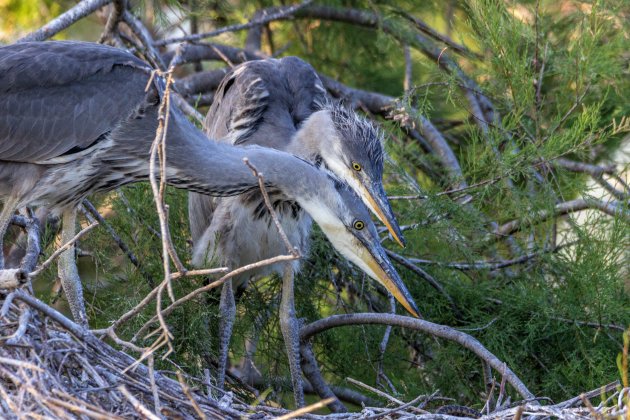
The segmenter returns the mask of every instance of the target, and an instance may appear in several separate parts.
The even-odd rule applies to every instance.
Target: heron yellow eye
[[[357,230],[361,230],[365,227],[365,223],[363,221],[357,220],[353,223],[353,227]]]
[[[362,168],[360,164],[356,162],[354,162],[353,161],[352,166],[355,171],[361,171]]]

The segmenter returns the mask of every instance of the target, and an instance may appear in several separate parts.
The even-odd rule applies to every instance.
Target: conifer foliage
[[[96,40],[105,26],[101,41],[132,49],[158,67],[169,63],[179,42],[187,42],[174,69],[174,88],[189,107],[204,115],[226,67],[259,58],[296,55],[316,68],[330,96],[374,120],[384,131],[387,156],[384,183],[409,245],[403,250],[383,231],[383,243],[419,306],[424,320],[454,328],[473,337],[506,365],[536,396],[560,401],[624,378],[627,383],[627,362],[623,365],[624,332],[630,324],[630,189],[628,178],[630,143],[630,8],[626,0],[552,1],[473,0],[437,2],[399,1],[307,1],[286,6],[286,2],[237,0],[121,1],[55,36],[59,38]],[[405,402],[423,394],[449,398],[480,411],[495,408],[500,388],[515,401],[523,398],[516,388],[502,384],[502,370],[485,368],[477,355],[459,344],[407,326],[370,325],[358,323],[318,332],[309,341],[322,381],[336,391],[347,408],[388,403],[383,397],[356,385],[357,380]],[[85,208],[85,221],[103,215],[102,225],[81,239],[79,260],[93,328],[105,328],[137,304],[163,279],[160,226],[150,186],[135,185],[91,198],[95,209]],[[229,384],[242,400],[276,400],[290,407],[290,379],[277,315],[281,281],[271,276],[252,283],[237,301],[237,318],[230,359],[234,375],[246,376]],[[296,281],[296,306],[305,326],[333,315],[371,312],[405,314],[404,309],[393,306],[386,292],[337,254],[316,227],[313,246]],[[156,369],[179,369],[199,378],[213,366],[217,351],[218,293],[210,292],[196,296],[164,317],[173,337],[156,352]],[[180,258],[188,265],[191,249],[185,192],[168,188],[166,198],[171,236]],[[156,341],[149,333],[159,324],[144,325],[155,316],[155,301],[118,326],[115,334],[144,348]],[[172,282],[177,299],[220,277],[188,276]],[[36,285],[38,297],[53,305],[49,284],[55,277],[54,267],[44,272]],[[45,258],[55,250],[53,225],[43,234]],[[49,10],[67,11],[75,3],[45,1]],[[30,31],[12,28],[5,41],[16,40]],[[424,405],[429,409],[446,404],[438,399]],[[171,303],[165,291],[162,308]]]

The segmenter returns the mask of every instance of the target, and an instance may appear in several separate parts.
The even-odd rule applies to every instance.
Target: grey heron
[[[9,219],[16,208],[31,205],[43,205],[63,214],[63,223],[74,224],[74,207],[91,192],[110,190],[129,183],[147,180],[149,176],[149,148],[155,136],[159,106],[163,92],[163,79],[153,76],[153,69],[142,60],[123,50],[93,43],[52,41],[24,43],[0,47],[0,199],[4,202],[0,218],[0,239],[4,236]],[[239,148],[210,141],[175,107],[171,107],[166,142],[166,182],[176,187],[214,196],[230,196],[258,190],[258,182],[241,160],[246,157],[265,175],[266,183],[294,200],[320,224],[336,248],[398,296],[410,311],[416,311],[415,303],[380,246],[375,228],[369,219],[369,213],[351,190],[307,162],[282,152],[254,146]],[[85,323],[85,310],[81,295],[81,286],[74,262],[74,250],[70,249],[61,265],[72,268],[62,272],[62,284],[76,320]],[[291,175],[296,173],[301,174],[299,183]],[[357,220],[363,224],[363,229],[356,229]]]
[[[404,241],[382,185],[383,163],[382,134],[370,121],[328,99],[320,78],[311,66],[296,56],[247,62],[233,68],[224,77],[215,94],[215,99],[207,114],[205,125],[208,136],[222,142],[237,146],[258,145],[289,152],[327,169],[349,185],[389,230],[395,240],[404,246]],[[201,265],[209,260],[218,259],[227,266],[237,267],[282,253],[285,246],[273,227],[259,193],[255,191],[240,196],[218,199],[193,193],[189,194],[189,216],[194,247],[194,264]],[[300,269],[297,261],[283,273],[283,265],[279,264],[248,273],[224,284],[220,304],[219,358],[217,380],[219,387],[223,387],[228,355],[228,347],[235,316],[234,287],[243,287],[251,277],[258,277],[275,272],[283,275],[282,300],[280,311],[280,323],[287,348],[296,402],[299,406],[303,401],[297,350],[299,334],[293,304],[292,275]],[[308,250],[311,219],[295,202],[282,197],[277,191],[272,201],[278,206],[278,214],[292,243],[305,255]],[[301,173],[293,173],[295,182],[300,182]]]

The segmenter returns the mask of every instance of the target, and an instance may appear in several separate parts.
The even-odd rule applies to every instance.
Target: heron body
[[[240,196],[223,198],[214,211],[210,224],[202,235],[197,239],[193,252],[193,265],[202,266],[213,259],[218,259],[218,263],[231,267],[238,267],[288,252],[287,247],[274,225],[260,193],[255,191]],[[302,256],[307,255],[309,250],[309,238],[312,222],[311,217],[295,202],[290,202],[277,191],[271,190],[270,201],[275,204],[274,209],[291,245],[295,247]],[[235,287],[240,288],[246,286],[250,278],[270,275],[275,272],[282,273],[284,264],[274,264],[261,267],[243,274],[233,279]],[[291,263],[295,272],[299,271],[299,259]]]
[[[76,42],[19,43],[0,48],[0,191],[3,198],[13,197],[18,205],[45,205],[57,210],[76,205],[86,196],[97,191],[107,191],[132,182],[147,180],[149,175],[148,156],[157,126],[157,113],[160,97],[157,81],[145,92],[152,70],[146,63],[130,54],[117,49],[96,44]],[[173,108],[167,142],[168,163],[167,172],[168,182],[176,186],[215,195],[239,194],[256,188],[256,182],[242,179],[252,177],[238,160],[248,154],[238,151],[230,164],[230,153],[235,151],[221,146],[213,151],[204,135],[197,131],[177,109]],[[223,169],[218,162],[228,164]]]
[[[4,204],[0,219],[0,237],[4,236],[5,229],[15,208],[26,205],[41,204],[64,213],[64,222],[73,223],[72,210],[86,195],[149,179],[149,152],[158,124],[158,108],[164,92],[162,77],[152,77],[153,70],[145,62],[122,50],[93,43],[55,41],[24,43],[0,47],[0,197]],[[173,186],[213,196],[233,196],[258,189],[258,181],[243,163],[245,157],[265,175],[266,184],[281,191],[312,215],[339,250],[400,296],[404,296],[405,306],[416,307],[378,242],[378,236],[367,211],[352,191],[309,163],[280,151],[255,146],[235,147],[210,141],[175,107],[171,107],[165,145],[166,165],[165,180]],[[68,296],[75,320],[86,323],[83,301],[79,301],[81,287],[75,270],[62,283],[66,294],[74,290],[73,296]],[[352,228],[354,220],[364,220],[367,228],[358,230]],[[74,262],[74,248],[64,252],[66,263]],[[300,173],[297,180],[290,175]]]
[[[206,134],[219,141],[238,146],[258,145],[289,152],[315,164],[329,169],[355,189],[364,200],[378,209],[375,213],[384,220],[396,239],[402,243],[403,239],[382,187],[383,155],[380,132],[367,120],[328,100],[323,86],[312,66],[295,57],[246,62],[236,67],[225,76],[216,92],[215,100],[205,120]],[[201,265],[205,259],[220,257],[225,264],[233,263],[237,266],[273,256],[286,248],[275,229],[269,229],[271,222],[258,191],[238,197],[217,199],[199,194],[189,194],[189,212],[192,238],[195,245],[194,262]],[[294,245],[305,255],[307,251],[311,220],[294,201],[289,201],[277,194],[273,201],[278,205],[279,217]],[[268,241],[269,246],[260,246],[248,249],[247,244],[250,237]],[[268,274],[273,268],[265,267],[260,274]],[[240,240],[230,240],[240,235],[248,235]],[[358,172],[352,165],[361,165]],[[283,270],[279,267],[274,267],[279,273]]]
[[[402,244],[402,236],[382,186],[383,152],[380,133],[372,123],[341,106],[328,100],[322,83],[312,67],[295,56],[279,59],[269,59],[243,63],[226,74],[218,89],[205,121],[206,133],[219,141],[237,146],[259,145],[289,152],[328,170],[352,187],[377,216],[383,220],[396,239]],[[236,267],[286,252],[286,246],[271,221],[259,192],[254,191],[237,197],[215,198],[194,194],[189,195],[189,215],[194,246],[194,263],[199,265],[214,258],[229,266]],[[291,243],[304,255],[308,253],[311,217],[294,201],[275,190],[272,199],[282,225]],[[229,337],[233,320],[222,319],[218,384],[222,387],[223,371],[226,367]],[[249,279],[276,272],[287,275],[284,264],[276,264],[243,275],[235,281],[234,287],[244,287]],[[230,292],[223,290],[221,311],[225,318],[234,314],[233,299],[227,301]],[[290,360],[300,358],[291,354],[291,341],[295,344],[297,332],[288,331],[285,335]],[[299,385],[299,368],[292,366],[294,388]],[[292,273],[299,271],[299,264],[296,260],[292,267]],[[292,289],[291,281],[286,279],[282,286]],[[300,173],[293,172],[294,182],[299,182]],[[298,391],[295,396],[298,405],[303,398]],[[286,304],[288,310],[293,312],[292,301]],[[295,320],[287,319],[285,323],[296,324]],[[226,283],[225,288],[230,289],[233,285]],[[285,316],[281,313],[281,325]]]

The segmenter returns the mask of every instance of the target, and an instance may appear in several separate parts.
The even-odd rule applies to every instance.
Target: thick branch
[[[177,91],[184,96],[195,95],[201,92],[210,92],[216,90],[229,69],[223,68],[215,70],[198,72],[177,80],[174,84]]]
[[[213,31],[181,37],[170,38],[155,42],[156,47],[174,43],[185,42],[198,41],[209,38],[214,37],[227,32],[233,32],[248,29],[259,26],[272,21],[289,18],[299,10],[312,3],[312,0],[306,0],[296,5],[280,8],[258,10],[258,14],[263,17],[259,19],[254,19],[247,23],[227,26]]]
[[[343,326],[369,324],[392,325],[419,331],[441,338],[456,342],[474,353],[496,370],[503,373],[508,382],[514,387],[523,398],[530,399],[535,397],[513,371],[487,349],[474,337],[449,327],[414,318],[390,314],[359,313],[359,314],[335,315],[312,323],[305,326],[301,329],[300,339],[304,342],[314,336],[329,329]]]
[[[257,51],[261,50],[262,43],[263,25],[265,24],[259,24],[248,29],[245,45],[245,49],[252,51]],[[268,14],[278,13],[276,12],[282,8],[269,8],[256,11],[253,17],[250,22],[260,21]]]
[[[317,394],[323,399],[334,398],[332,402],[328,404],[329,409],[336,413],[343,413],[348,411],[346,407],[341,403],[331,388],[324,379],[317,365],[316,359],[309,343],[302,343],[300,347],[300,351],[302,362],[302,369],[305,376],[308,380]]]
[[[237,64],[247,61],[269,58],[258,52],[247,51],[242,49],[225,45],[213,43],[205,43],[201,44],[182,44],[178,64],[183,64],[207,60],[223,61],[226,56],[232,63]],[[168,51],[163,56],[164,62],[170,62],[175,54],[173,51]]]
[[[51,37],[70,26],[79,20],[111,2],[111,0],[84,0],[56,18],[38,30],[27,35],[18,40],[17,42],[42,41]]]

